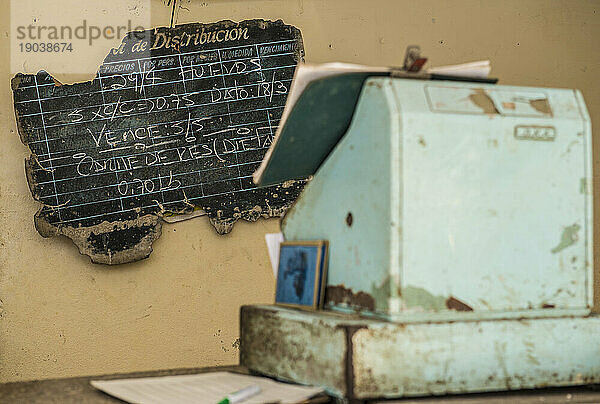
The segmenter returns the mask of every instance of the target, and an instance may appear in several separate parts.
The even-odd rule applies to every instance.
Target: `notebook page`
[[[302,386],[278,382],[267,378],[223,372],[214,372],[201,374],[109,380],[99,380],[91,381],[92,386],[110,395],[131,403],[149,404],[170,403],[176,404],[191,403],[216,404],[228,394],[257,383],[261,388],[261,393],[244,401],[243,404],[257,404],[273,402],[292,403],[303,401],[324,390],[320,388]]]

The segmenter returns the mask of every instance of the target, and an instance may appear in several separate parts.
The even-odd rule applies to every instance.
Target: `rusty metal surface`
[[[600,383],[600,349],[598,331],[600,324],[600,318],[549,319],[446,323],[411,326],[392,325],[360,330],[353,338],[355,381],[355,394],[359,397],[369,397],[384,392],[386,396],[459,393],[464,392],[505,390],[596,383]]]
[[[388,398],[490,391],[511,390],[600,383],[600,316],[564,318],[550,318],[428,323],[394,323],[329,312],[310,313],[273,306],[244,306],[241,315],[241,364],[254,371],[292,381],[326,387],[331,394],[357,399]]]
[[[346,389],[345,379],[346,337],[345,329],[336,323],[317,317],[311,322],[304,321],[303,316],[295,317],[295,311],[289,310],[284,318],[278,312],[253,306],[243,306],[241,310],[240,345],[240,364],[248,368],[266,375],[303,384],[312,384],[325,387],[339,395],[345,395]]]
[[[537,404],[542,403],[546,404],[583,403],[595,404],[600,403],[600,385],[589,385],[584,386],[527,390],[512,392],[465,394],[461,395],[437,397],[429,397],[413,398],[397,400],[387,400],[369,401],[370,404],[482,404]]]

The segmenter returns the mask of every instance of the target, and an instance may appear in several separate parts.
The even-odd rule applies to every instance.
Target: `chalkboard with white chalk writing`
[[[212,24],[189,24],[129,33],[118,47],[111,50],[92,81],[64,86],[43,70],[35,75],[17,75],[13,80],[14,107],[21,139],[32,153],[26,161],[26,175],[32,194],[43,205],[34,218],[36,227],[42,236],[67,235],[95,262],[113,264],[135,261],[149,256],[153,241],[160,236],[162,220],[196,214],[207,215],[219,233],[228,233],[237,219],[255,220],[261,217],[281,216],[300,193],[304,182],[290,182],[258,189],[250,178],[273,140],[297,63],[303,59],[303,45],[299,30],[280,21],[251,20],[238,23],[223,21]]]

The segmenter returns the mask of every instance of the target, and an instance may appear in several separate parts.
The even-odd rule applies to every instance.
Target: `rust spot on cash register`
[[[553,115],[548,99],[544,98],[539,98],[541,99],[534,99],[529,101],[530,106],[539,112],[545,114],[552,116]]]
[[[481,88],[473,89],[473,93],[469,95],[469,99],[477,106],[482,109],[483,112],[487,114],[500,114],[494,102],[491,97],[487,94],[485,90]]]
[[[334,286],[327,286],[325,294],[325,302],[330,305],[343,305],[355,309],[364,309],[374,311],[375,309],[375,299],[370,294],[360,291],[354,293],[351,289],[347,288],[343,285],[336,285]]]
[[[450,296],[446,301],[446,307],[449,309],[459,311],[474,311],[472,310],[474,309],[465,303],[454,297]]]
[[[63,85],[49,73],[19,74],[12,81],[15,113],[19,135],[32,152],[25,165],[27,178],[33,197],[43,205],[35,217],[35,226],[42,236],[64,235],[72,239],[81,252],[97,263],[116,264],[144,259],[152,250],[152,243],[160,236],[162,220],[205,214],[220,234],[228,233],[238,219],[254,221],[261,217],[282,216],[302,190],[305,182],[256,188],[250,177],[260,163],[276,132],[297,63],[303,59],[304,52],[300,30],[281,21],[248,20],[240,22],[224,21],[208,24],[195,23],[128,33],[117,48],[110,50],[92,81]]]

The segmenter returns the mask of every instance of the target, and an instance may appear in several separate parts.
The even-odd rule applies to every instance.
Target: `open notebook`
[[[275,381],[267,378],[224,372],[212,372],[199,374],[171,376],[138,378],[110,380],[95,380],[90,382],[92,386],[110,395],[130,403],[157,404],[161,403],[178,404],[198,403],[207,404],[215,404],[229,394],[252,385],[260,385],[261,393],[243,401],[243,404],[284,403],[296,403],[301,402],[324,391],[320,388],[295,385]]]

